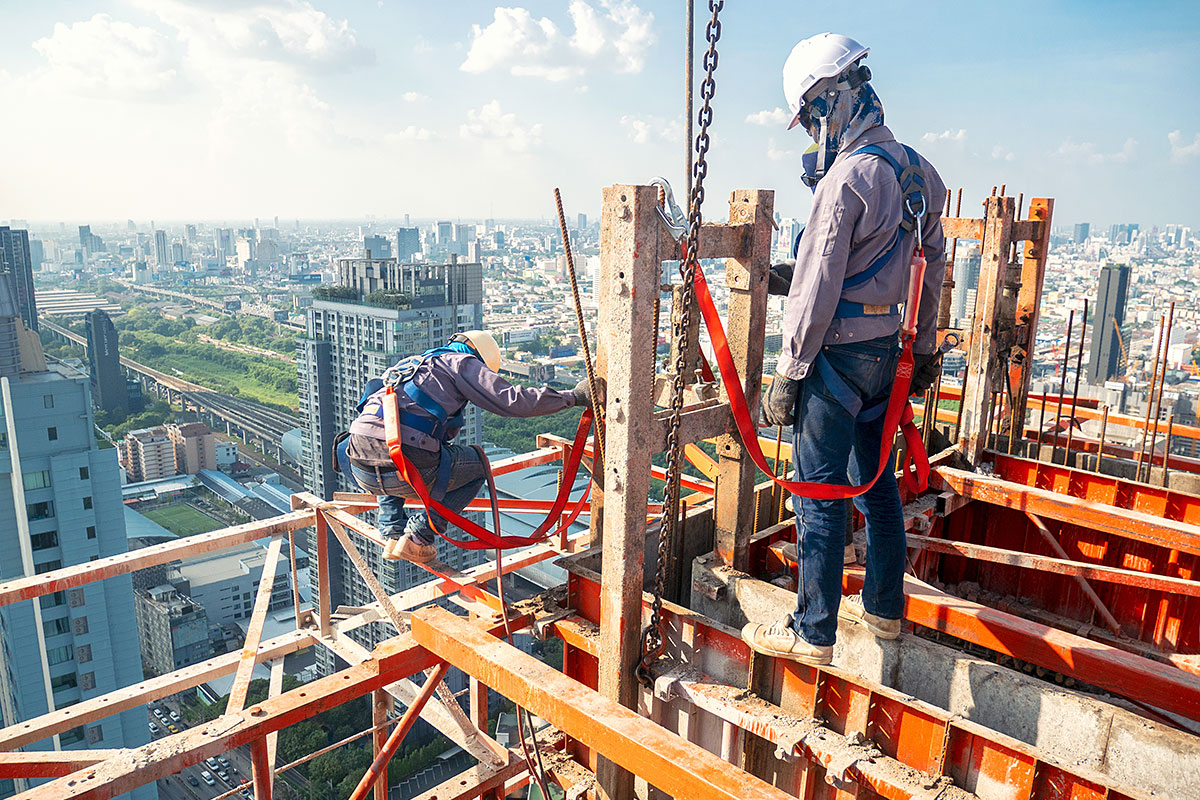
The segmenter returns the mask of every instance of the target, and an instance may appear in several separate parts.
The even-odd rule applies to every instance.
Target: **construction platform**
[[[390,725],[409,725],[416,713],[477,759],[477,766],[420,796],[425,800],[509,797],[535,779],[519,747],[505,747],[487,734],[489,688],[549,723],[536,737],[546,775],[570,798],[979,798],[983,800],[1200,798],[1200,637],[1196,567],[1200,549],[1200,460],[1138,452],[1061,427],[1063,398],[1030,395],[1029,387],[1053,201],[1035,198],[1022,218],[1021,200],[999,194],[986,198],[980,219],[943,216],[947,240],[979,240],[982,269],[972,322],[959,332],[968,367],[962,386],[936,385],[917,407],[938,409],[922,422],[934,465],[929,490],[904,497],[909,551],[904,632],[893,642],[842,625],[832,666],[812,667],[753,654],[736,632],[746,620],[772,621],[795,605],[795,576],[782,545],[795,534],[780,490],[753,466],[733,425],[726,386],[690,379],[680,425],[683,442],[714,441],[716,456],[688,447],[689,458],[703,476],[684,479],[683,525],[660,552],[657,510],[649,502],[653,455],[668,442],[667,376],[656,375],[653,347],[665,262],[680,260],[680,245],[660,213],[657,188],[622,184],[604,190],[597,368],[609,384],[602,489],[593,486],[589,531],[556,537],[503,558],[504,573],[555,558],[568,571],[567,585],[506,609],[513,628],[563,641],[563,668],[558,671],[506,643],[493,561],[461,573],[431,567],[436,579],[388,596],[361,555],[382,540],[362,515],[376,508],[371,495],[293,496],[293,513],[0,584],[0,604],[16,603],[185,557],[271,538],[244,649],[0,730],[0,777],[25,781],[21,799],[108,798],[246,744],[251,748],[255,797],[271,800],[275,775],[297,765],[275,763],[278,731],[353,698],[372,696],[374,747],[381,753]],[[737,191],[731,195],[728,222],[705,224],[698,239],[702,259],[724,259],[728,346],[754,415],[760,390],[774,198],[770,191]],[[217,719],[131,750],[47,750],[64,731],[231,674],[236,675],[227,710]],[[376,602],[345,617],[329,607],[326,590],[314,608],[297,607],[295,631],[262,640],[271,582],[299,532],[308,530],[319,583],[327,589],[330,548],[342,547],[374,592]],[[287,692],[281,691],[283,656],[308,648],[327,648],[349,666]],[[635,676],[659,567],[663,569],[665,649],[643,686]],[[568,460],[572,442],[543,436],[537,450],[493,464],[497,474]],[[247,707],[250,673],[259,662],[271,664],[270,696]],[[392,625],[396,634],[369,651],[355,640],[354,631],[375,623]],[[791,448],[769,435],[758,441],[778,474],[786,474]],[[471,678],[466,707],[438,682],[449,666]],[[1096,406],[1072,401],[1065,414],[1078,421],[1097,417]],[[550,504],[508,501],[510,510],[546,514]],[[862,569],[845,570],[844,591],[862,586]],[[1200,429],[1176,424],[1170,436],[1200,440]],[[1118,422],[1145,432],[1159,424],[1148,417]],[[1031,421],[1057,403],[1050,426]],[[376,800],[388,797],[381,777],[371,787]],[[699,363],[696,335],[684,361]]]

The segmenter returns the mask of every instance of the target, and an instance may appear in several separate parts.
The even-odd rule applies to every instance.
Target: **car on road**
[[[190,785],[197,788],[200,784],[199,780],[193,775],[187,775],[187,780]]]
[[[167,724],[167,728],[170,733],[174,734],[179,732],[179,728],[173,724]]]
[[[209,769],[215,771],[220,768],[218,763],[215,757],[209,757],[205,762]]]
[[[211,786],[215,786],[215,781],[211,773],[206,770],[202,770],[201,777],[207,785]]]
[[[227,772],[223,769],[218,771],[217,775],[224,781],[228,783],[229,782],[229,776]]]
[[[224,756],[218,756],[217,759],[223,767],[228,768],[230,764],[229,760]]]
[[[154,722],[148,722],[148,728],[151,735],[156,735],[159,733],[159,729],[158,725]]]
[[[162,709],[158,707],[154,707],[153,712],[154,716],[161,720],[164,716],[164,713]]]
[[[180,722],[180,717],[178,713],[174,711],[170,711],[168,715],[171,721],[176,723]]]
[[[249,790],[244,788],[240,791],[240,796],[248,800],[251,798],[251,794]]]

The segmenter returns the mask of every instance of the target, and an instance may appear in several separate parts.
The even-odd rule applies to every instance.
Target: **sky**
[[[0,217],[42,221],[304,219],[550,218],[555,186],[561,187],[568,213],[598,214],[602,187],[666,176],[681,194],[684,181],[684,0],[512,0],[512,7],[467,0],[44,0],[6,3],[0,28]],[[811,196],[799,181],[799,155],[811,141],[800,128],[787,132],[780,67],[796,41],[830,29],[864,43],[889,128],[932,160],[948,186],[964,188],[963,215],[974,214],[994,184],[1007,184],[1009,195],[1056,197],[1055,223],[1200,224],[1200,2],[1069,0],[996,4],[862,0],[834,5],[777,0],[728,0],[723,12],[705,216],[724,220],[733,188],[775,188],[778,212],[805,218]],[[706,0],[696,0],[698,40],[708,16]]]

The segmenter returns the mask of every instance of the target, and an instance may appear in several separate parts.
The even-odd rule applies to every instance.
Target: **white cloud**
[[[994,160],[1001,160],[1009,162],[1015,161],[1015,155],[1013,152],[1009,151],[1001,145],[997,144],[993,148],[991,152],[991,158]]]
[[[777,144],[774,138],[768,139],[767,158],[772,161],[789,161],[795,159],[801,155],[800,151],[788,149],[780,149]]]
[[[433,137],[433,132],[425,128],[414,125],[410,125],[402,129],[385,135],[383,140],[388,143],[411,141],[430,141]]]
[[[1137,140],[1133,138],[1126,139],[1121,150],[1110,153],[1099,152],[1095,144],[1091,142],[1076,143],[1072,138],[1067,138],[1054,154],[1069,160],[1082,162],[1090,164],[1117,163],[1126,163],[1132,159],[1138,144]]]
[[[261,0],[252,4],[231,3],[226,0],[132,0],[136,4],[179,31],[179,37],[190,45],[197,44],[212,52],[324,70],[374,62],[374,52],[358,43],[356,35],[347,20],[333,18],[318,10],[305,0]]]
[[[478,141],[515,152],[526,152],[542,143],[543,124],[521,125],[513,113],[503,114],[499,101],[494,100],[477,110],[473,109],[467,111],[467,121],[460,126],[460,137],[466,140]]]
[[[748,115],[745,120],[746,123],[763,126],[784,126],[791,122],[794,115],[779,106],[772,110],[764,110]]]
[[[1167,135],[1171,150],[1170,157],[1172,162],[1181,163],[1200,156],[1200,132],[1197,133],[1190,144],[1184,144],[1184,139],[1180,130],[1174,130]]]
[[[668,120],[659,117],[639,115],[623,115],[619,121],[621,127],[625,129],[630,139],[637,144],[645,144],[655,141],[681,141],[683,137],[683,125],[678,119]]]
[[[34,80],[46,83],[45,88],[96,97],[100,95],[125,99],[140,99],[161,96],[180,84],[180,54],[175,43],[154,29],[113,20],[108,14],[96,14],[89,20],[77,22],[69,26],[57,22],[51,36],[33,42],[33,48],[46,59],[47,67],[32,76]]]
[[[619,73],[639,73],[644,67],[646,50],[657,40],[652,28],[655,17],[628,0],[600,0],[599,10],[583,0],[572,0],[568,9],[575,32],[569,36],[547,17],[536,18],[524,7],[495,7],[493,21],[486,26],[473,25],[471,45],[460,70],[479,74],[496,68],[507,69],[512,75],[538,77],[553,81],[562,81],[583,76],[589,68],[604,68]]]
[[[922,136],[920,141],[924,144],[931,144],[943,142],[960,145],[966,141],[967,133],[965,129],[959,129],[956,131],[948,129],[941,133],[927,132]]]
[[[401,96],[403,101],[412,103],[428,101],[430,99],[428,95],[413,91],[403,92]]]

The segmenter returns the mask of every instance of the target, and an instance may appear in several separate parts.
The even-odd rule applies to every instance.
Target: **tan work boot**
[[[796,634],[791,625],[792,616],[788,615],[770,626],[760,623],[747,623],[741,631],[741,638],[757,652],[767,655],[784,658],[811,665],[819,666],[831,664],[833,647],[812,645]]]
[[[864,625],[873,634],[879,638],[893,640],[898,638],[900,634],[900,620],[884,618],[870,613],[866,611],[860,593],[843,597],[838,612],[839,616],[849,621]]]
[[[406,560],[420,564],[429,563],[437,559],[437,550],[436,545],[419,543],[411,534],[405,534],[399,539],[393,539],[388,541],[383,553],[384,558],[390,560]]]

